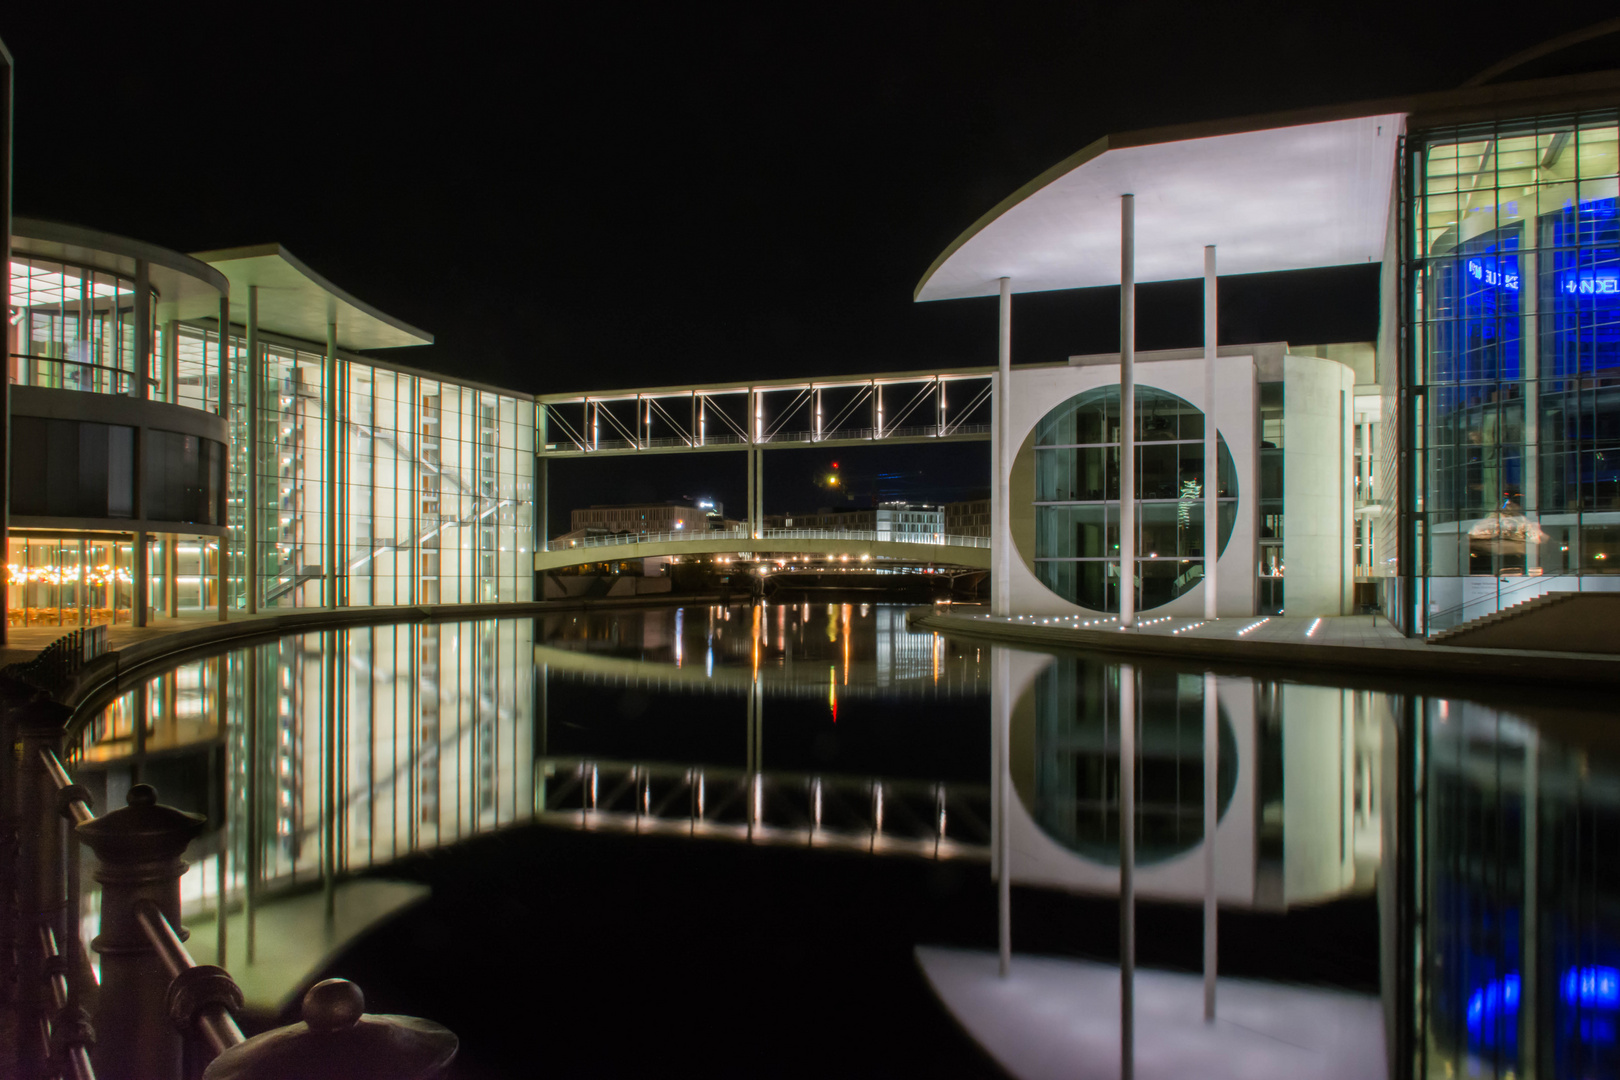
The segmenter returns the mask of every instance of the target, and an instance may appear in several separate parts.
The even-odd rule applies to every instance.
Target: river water
[[[1337,1074],[1438,1076],[1620,1076],[1620,885],[1607,853],[1620,795],[1620,749],[1607,696],[1118,662],[1116,658],[1017,651],[908,631],[902,606],[828,600],[561,613],[534,619],[368,627],[293,636],[187,663],[123,689],[86,727],[71,754],[75,775],[109,807],[137,781],[155,784],[163,801],[209,817],[181,888],[198,961],[225,959],[266,1022],[294,1017],[301,980],[336,974],[361,982],[372,1010],[430,1016],[463,1036],[460,1076],[705,1074],[996,1075],[933,997],[912,953],[919,943],[995,949],[997,913],[991,845],[1009,836],[1016,951],[1109,962],[1117,957],[1121,701],[1135,707],[1138,963],[1194,973],[1200,965],[1206,775],[1213,774],[1222,974],[1360,994],[1377,1029]],[[89,866],[81,902],[88,940],[99,910]],[[998,812],[999,774],[1012,783],[1005,820]]]

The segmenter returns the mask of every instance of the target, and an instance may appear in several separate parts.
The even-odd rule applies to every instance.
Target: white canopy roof
[[[277,243],[198,253],[193,257],[210,265],[230,280],[232,323],[246,323],[249,286],[258,286],[258,324],[262,329],[319,344],[326,341],[328,323],[336,323],[338,345],[343,349],[360,350],[431,344],[434,337],[361,301],[323,278]]]
[[[1385,113],[1205,135],[1183,130],[1104,137],[1040,176],[981,218],[944,252],[924,276],[914,296],[919,301],[994,295],[1006,276],[1016,292],[1107,286],[1120,281],[1120,195],[1135,195],[1136,281],[1146,282],[1202,277],[1204,245],[1217,244],[1220,274],[1233,275],[1365,263],[1382,258],[1402,113]]]

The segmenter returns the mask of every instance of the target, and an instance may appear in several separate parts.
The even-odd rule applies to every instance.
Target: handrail
[[[755,537],[746,529],[714,530],[679,530],[654,533],[618,533],[584,537],[568,541],[571,548],[611,547],[636,544],[684,541],[814,539],[889,542],[979,548],[991,547],[990,537],[958,535],[941,532],[919,533],[882,533],[875,530],[774,528],[761,530],[761,536]],[[551,550],[557,551],[566,550],[555,545]]]
[[[135,915],[163,965],[173,985],[177,985],[190,972],[204,972],[206,977],[224,976],[221,969],[199,967],[192,958],[167,918],[152,900],[139,900],[135,906]],[[199,1002],[191,1023],[216,1056],[228,1049],[245,1041],[245,1037],[226,1004],[218,999]]]
[[[1558,591],[1547,587],[1549,582],[1559,577],[1575,575],[1526,575],[1505,589],[1499,587],[1491,595],[1463,601],[1444,609],[1429,613],[1424,623],[1431,633],[1436,632],[1433,625],[1436,620],[1465,611],[1471,607],[1494,602],[1497,606],[1494,611],[1483,612],[1478,618],[1503,610],[1506,605],[1502,603],[1505,596],[1518,593],[1538,585],[1542,587],[1542,592],[1527,598],[1533,599],[1545,592]],[[1494,574],[1490,576],[1499,582],[1502,575]],[[1476,578],[1485,575],[1468,575]],[[1443,627],[1450,630],[1455,627]]]
[[[81,1010],[70,1010],[69,985],[64,969],[65,961],[58,947],[54,930],[48,926],[41,926],[40,930],[41,948],[48,977],[51,999],[56,1011],[56,1020],[40,1019],[47,1059],[63,1025],[72,1024],[75,1028],[72,1039],[62,1039],[63,1075],[74,1080],[95,1080],[96,1076],[89,1054],[87,1024]]]
[[[55,752],[49,748],[41,748],[40,756],[47,775],[55,786],[63,803],[63,813],[70,817],[75,825],[84,824],[95,818],[86,790],[73,782]]]
[[[47,385],[34,378],[27,379],[13,378],[15,384],[52,389],[74,389],[82,392],[122,394],[128,393],[130,383],[137,378],[143,378],[147,386],[159,385],[160,381],[150,376],[142,376],[123,368],[98,363],[24,353],[9,353],[11,359],[31,361],[35,365],[53,364],[96,372],[103,372],[112,377],[110,381],[114,388],[107,390],[93,389],[85,390],[81,387],[73,386],[64,387]],[[67,375],[65,371],[57,374],[57,381],[66,381]]]
[[[0,675],[9,676],[40,689],[53,692],[66,687],[87,662],[107,651],[107,626],[102,624],[73,630],[52,642],[35,657],[25,662],[10,665],[0,670]]]

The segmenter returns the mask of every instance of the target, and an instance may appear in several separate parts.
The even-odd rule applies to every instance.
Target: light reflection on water
[[[164,801],[209,815],[211,831],[194,846],[183,888],[188,916],[321,883],[490,830],[527,823],[958,859],[984,859],[998,823],[991,820],[992,715],[1009,718],[1014,881],[1109,896],[1118,877],[1120,666],[1114,660],[994,649],[908,631],[896,605],[801,603],[552,614],[538,619],[371,627],[295,636],[190,663],[131,687],[90,722],[72,756],[99,809],[121,804],[131,783],[153,782]],[[1614,741],[1590,738],[1611,712],[1602,704],[1505,699],[1223,673],[1219,676],[1217,886],[1223,905],[1267,918],[1329,902],[1376,908],[1382,955],[1366,959],[1414,1072],[1434,1076],[1620,1076],[1620,882],[1606,853],[1620,800]],[[1194,903],[1202,896],[1204,671],[1138,666],[1138,886],[1145,902]]]

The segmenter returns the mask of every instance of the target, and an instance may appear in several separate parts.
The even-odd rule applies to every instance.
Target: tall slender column
[[[1519,295],[1523,320],[1520,340],[1523,353],[1524,405],[1522,464],[1522,511],[1525,516],[1525,573],[1536,573],[1540,568],[1540,544],[1532,539],[1539,529],[1540,510],[1539,481],[1539,297],[1538,250],[1532,249],[1522,253]]]
[[[171,318],[164,322],[161,358],[163,392],[162,399],[170,403],[178,403],[178,321]]]
[[[1012,296],[1010,278],[1002,277],[999,283],[998,372],[995,385],[994,420],[996,428],[993,446],[993,475],[992,495],[995,526],[993,530],[992,614],[1004,617],[1010,615],[1011,601],[1011,500],[1008,488],[1011,456],[1008,446],[1010,426],[1011,392],[1011,304]]]
[[[246,329],[246,377],[248,382],[246,427],[248,450],[247,460],[245,529],[246,578],[245,585],[246,607],[249,615],[258,611],[260,538],[259,505],[260,441],[259,403],[261,376],[257,321],[257,285],[250,285],[248,289],[248,317]]]
[[[754,494],[755,516],[759,536],[763,536],[765,529],[763,461],[763,448],[755,450],[756,458],[754,470],[755,489]]]
[[[996,760],[996,785],[997,805],[993,819],[996,825],[996,872],[998,891],[998,929],[999,969],[1002,979],[1010,976],[1011,942],[1011,885],[1010,818],[1012,776],[1010,758],[1010,727],[1013,705],[1010,682],[1010,654],[1008,650],[992,646],[992,669],[995,678],[994,703],[994,756]]]
[[[1136,602],[1135,591],[1136,564],[1135,431],[1134,360],[1135,344],[1134,243],[1134,195],[1126,194],[1121,197],[1121,282],[1120,377],[1121,399],[1120,430],[1120,604],[1119,624],[1122,628],[1134,626]]]
[[[134,586],[131,622],[133,627],[143,627],[147,625],[150,604],[151,580],[151,572],[148,545],[149,533],[138,529],[134,534],[132,550]]]
[[[229,310],[230,306],[228,296],[221,296],[219,303],[218,325],[219,329],[216,379],[218,398],[218,415],[229,423],[231,398],[230,379],[230,358],[229,341],[230,333]],[[206,388],[203,395],[206,399]]]
[[[1219,466],[1217,448],[1217,415],[1215,399],[1215,367],[1218,345],[1218,293],[1215,245],[1207,245],[1204,250],[1204,360],[1205,406],[1204,429],[1204,541],[1205,619],[1218,619],[1219,495]]]
[[[342,503],[338,470],[340,454],[340,411],[343,405],[338,387],[337,326],[335,321],[328,321],[324,361],[325,421],[324,455],[323,546],[323,605],[335,608],[339,603],[339,582],[343,561],[339,548],[338,520]]]
[[[537,458],[535,472],[535,505],[534,523],[535,527],[534,550],[540,552],[549,551],[549,494],[548,490],[549,474],[549,458],[543,455]],[[543,598],[536,595],[536,599]]]
[[[164,608],[168,617],[173,618],[178,617],[178,534],[170,533],[163,538],[164,564],[163,575],[164,583]],[[204,578],[204,560],[201,546],[199,546],[199,593],[200,607],[202,597],[205,593]]]
[[[132,342],[133,350],[132,365],[134,370],[129,396],[142,399],[148,398],[153,355],[152,343],[153,333],[153,315],[151,305],[150,266],[145,259],[137,259],[134,284],[135,293],[132,312],[133,326]]]
[[[1215,857],[1216,832],[1218,821],[1218,756],[1219,746],[1218,691],[1216,676],[1211,672],[1204,675],[1203,719],[1204,723],[1203,753],[1204,757],[1204,955],[1204,1021],[1211,1024],[1215,1017],[1216,1000],[1218,908],[1216,890]]]
[[[1135,832],[1136,693],[1134,669],[1128,663],[1119,666],[1120,704],[1120,751],[1119,768],[1120,812],[1120,958],[1121,980],[1121,1080],[1132,1080],[1134,1073],[1134,1020],[1135,910],[1134,882]]]
[[[1539,734],[1534,729],[1526,733],[1521,817],[1523,898],[1520,934],[1521,946],[1521,987],[1519,1020],[1520,1076],[1533,1080],[1540,1073],[1537,1049],[1537,1028],[1541,965],[1539,958]]]
[[[756,538],[758,534],[758,524],[755,514],[755,503],[754,499],[756,488],[755,470],[756,466],[756,452],[751,444],[746,450],[747,464],[747,474],[745,494],[745,513],[747,534],[749,538]]]

